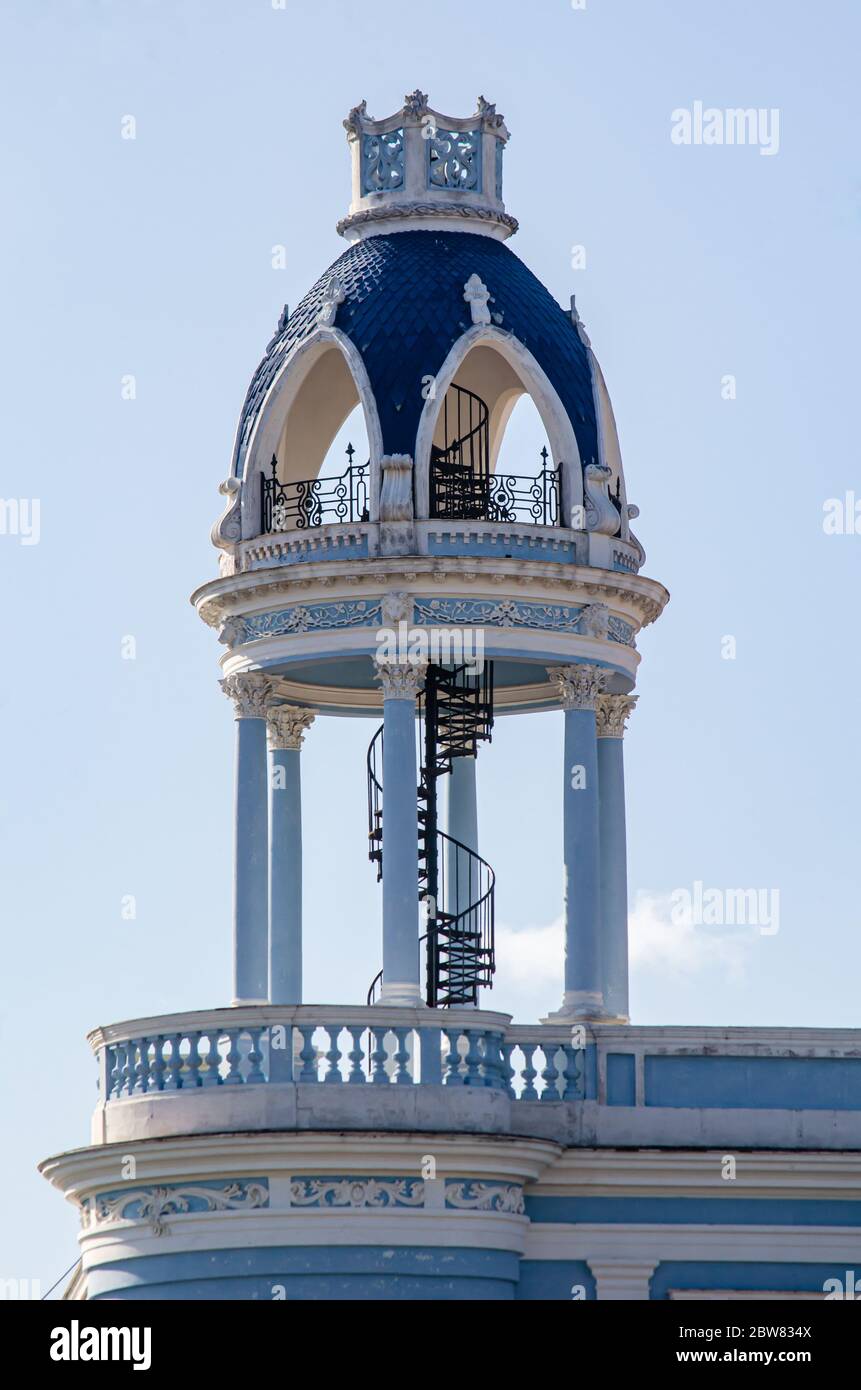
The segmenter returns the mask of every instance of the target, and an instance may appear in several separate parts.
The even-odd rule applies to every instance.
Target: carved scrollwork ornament
[[[626,731],[627,722],[638,701],[638,696],[602,694],[596,700],[596,719],[597,737],[602,738],[623,738]]]
[[[374,671],[375,679],[379,680],[382,686],[384,700],[393,699],[415,700],[424,682],[426,663],[405,661],[401,662],[374,658]]]
[[[601,668],[591,664],[580,663],[559,667],[548,667],[548,675],[551,681],[556,684],[559,692],[562,710],[578,710],[595,711],[597,698],[602,694],[607,678],[607,672]]]
[[[231,674],[219,683],[225,695],[234,702],[235,718],[265,718],[267,700],[271,692],[271,681],[261,671]]]
[[[315,720],[316,712],[302,707],[269,703],[266,707],[267,731],[267,742],[271,751],[288,750],[301,750],[305,734]]]

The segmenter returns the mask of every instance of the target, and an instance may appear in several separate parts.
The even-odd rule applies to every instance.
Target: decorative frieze
[[[220,682],[221,689],[234,703],[236,719],[249,718],[264,718],[266,713],[266,704],[271,691],[271,681],[262,672],[248,672],[229,675]]]
[[[298,750],[302,747],[304,736],[316,717],[315,711],[287,704],[268,704],[266,708],[267,728],[267,740],[270,751],[289,750]]]
[[[596,717],[597,737],[602,738],[623,738],[626,730],[627,722],[637,703],[638,697],[626,695],[613,695],[601,694],[596,701]]]
[[[519,1185],[496,1182],[465,1181],[447,1182],[445,1189],[445,1206],[453,1209],[496,1212],[523,1215],[525,1211],[523,1188]]]
[[[560,667],[548,667],[548,677],[558,686],[562,710],[581,710],[594,711],[598,697],[602,694],[608,673],[601,668],[591,664],[579,663]]]
[[[388,1177],[297,1177],[290,1182],[291,1205],[308,1208],[332,1208],[373,1209],[401,1207],[417,1208],[424,1206],[424,1183],[421,1179]]]
[[[90,1210],[90,1218],[97,1223],[110,1223],[123,1220],[148,1223],[154,1235],[161,1236],[170,1233],[165,1217],[172,1214],[188,1214],[196,1212],[237,1211],[266,1207],[269,1203],[268,1186],[264,1180],[234,1180],[225,1186],[189,1185],[165,1185],[96,1195]]]

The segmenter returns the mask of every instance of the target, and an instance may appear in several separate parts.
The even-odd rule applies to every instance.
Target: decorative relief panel
[[[233,643],[252,641],[264,637],[379,625],[381,618],[381,601],[349,600],[337,603],[301,605],[268,613],[233,620],[231,639]]]
[[[98,1194],[89,1205],[89,1222],[100,1223],[121,1221],[146,1222],[157,1237],[170,1233],[165,1219],[166,1215],[203,1212],[248,1210],[266,1207],[269,1203],[268,1185],[264,1180],[252,1181],[242,1179],[223,1185],[169,1185]]]
[[[501,1212],[522,1216],[525,1212],[523,1189],[520,1185],[466,1180],[446,1183],[445,1194],[446,1207],[456,1209]]]
[[[428,624],[437,623],[536,628],[543,630],[576,632],[582,635],[605,636],[624,645],[633,645],[634,629],[621,620],[597,613],[604,605],[589,605],[578,608],[565,605],[524,603],[509,599],[500,600],[417,599],[415,607],[416,621]],[[601,631],[596,631],[600,621]]]
[[[428,187],[456,191],[481,192],[481,131],[456,132],[438,129],[433,137],[427,141],[428,153]]]
[[[292,1206],[364,1209],[362,1208],[420,1207],[424,1206],[424,1183],[421,1179],[388,1177],[374,1178],[329,1177],[325,1178],[299,1177],[292,1180],[290,1189]]]
[[[404,164],[405,156],[404,131],[402,127],[383,134],[364,135],[362,146],[362,194],[396,191],[404,186]]]

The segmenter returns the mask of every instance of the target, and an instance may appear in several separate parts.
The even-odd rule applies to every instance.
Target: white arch
[[[359,402],[363,409],[370,454],[369,513],[372,522],[378,517],[380,482],[380,460],[382,456],[382,431],[373,391],[362,357],[349,337],[337,328],[320,326],[288,354],[269,387],[259,410],[246,450],[242,478],[242,538],[258,535],[260,527],[260,484],[261,468],[266,467],[277,449],[289,411],[317,363],[334,346],[340,350],[355,385]]]
[[[539,412],[547,435],[554,465],[562,465],[562,503],[563,525],[570,525],[573,509],[583,503],[583,481],[580,454],[573,426],[554,387],[532,353],[511,334],[493,326],[477,325],[462,335],[451,349],[435,379],[435,395],[427,399],[420,419],[416,443],[415,474],[416,516],[427,520],[429,512],[429,480],[431,448],[439,414],[445,395],[467,356],[475,347],[488,346],[497,351],[514,371]]]

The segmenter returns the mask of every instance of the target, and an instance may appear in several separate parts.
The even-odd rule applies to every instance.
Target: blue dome
[[[247,393],[238,431],[234,471],[241,475],[248,440],[266,393],[288,352],[315,330],[326,286],[336,274],[347,296],[337,310],[336,327],[350,338],[362,357],[377,404],[385,454],[413,454],[423,404],[422,379],[439,371],[453,345],[472,325],[469,307],[463,298],[465,282],[476,272],[492,295],[491,310],[503,330],[511,333],[532,353],[557,392],[574,428],[583,465],[598,458],[597,432],[590,367],[585,347],[569,316],[525,264],[502,242],[476,233],[420,230],[366,238],[350,246],[314,285],[270,343]]]

